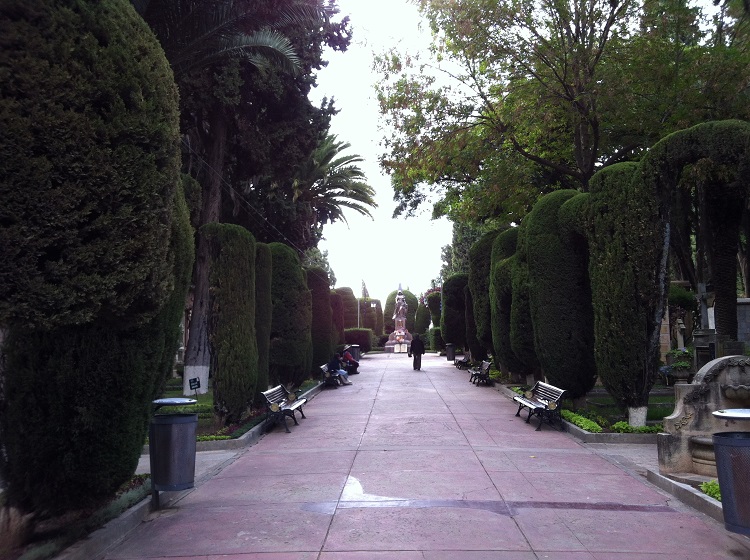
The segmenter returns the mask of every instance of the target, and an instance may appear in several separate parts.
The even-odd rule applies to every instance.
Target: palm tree
[[[131,0],[132,4],[156,34],[175,73],[178,78],[195,69],[222,62],[233,56],[239,56],[261,69],[273,64],[290,72],[296,72],[299,67],[299,60],[289,40],[273,28],[288,24],[320,17],[321,12],[306,5],[296,5],[293,11],[280,11],[273,20],[266,21],[260,15],[261,0],[246,0],[239,2],[232,0],[169,0],[165,1]]]
[[[164,0],[160,1],[130,0],[159,39],[172,67],[181,90],[193,80],[200,80],[203,76],[211,76],[206,83],[215,84],[213,78],[229,65],[237,65],[241,68],[253,67],[262,71],[272,66],[284,71],[297,72],[301,64],[288,39],[274,29],[292,24],[317,25],[326,15],[321,0],[305,3],[292,0],[288,9],[271,11],[263,0]],[[232,98],[232,92],[226,90],[226,83],[222,83],[215,92],[207,92],[207,96],[196,101],[200,106],[190,110],[199,149],[191,145],[189,149],[204,154],[208,170],[202,182],[202,205],[198,225],[219,221],[221,207],[230,113],[235,110],[226,100]],[[199,235],[193,274],[193,302],[185,360],[185,393],[189,393],[187,384],[190,378],[199,377],[203,391],[207,391],[210,361],[208,338],[209,271],[208,246]]]
[[[339,155],[352,146],[348,143],[337,141],[337,136],[329,134],[318,146],[305,164],[299,170],[293,184],[294,200],[308,202],[315,211],[316,226],[321,227],[325,224],[340,221],[348,223],[343,212],[344,208],[352,209],[362,215],[372,218],[369,208],[377,207],[374,197],[374,189],[365,182],[367,177],[357,164],[364,161],[360,155]]]
[[[312,153],[296,171],[292,180],[286,183],[276,183],[266,177],[245,187],[243,193],[248,206],[257,209],[262,208],[263,222],[259,224],[256,218],[247,226],[263,241],[282,241],[292,246],[302,255],[308,250],[316,246],[321,237],[324,224],[339,221],[347,222],[344,210],[349,209],[371,218],[370,208],[378,207],[374,200],[374,190],[367,184],[364,173],[357,164],[364,160],[358,155],[340,155],[351,147],[349,143],[339,142],[335,135],[327,135],[318,145]]]

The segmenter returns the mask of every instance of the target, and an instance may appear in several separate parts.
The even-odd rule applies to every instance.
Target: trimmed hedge
[[[312,297],[312,323],[311,336],[313,348],[311,375],[317,376],[320,371],[315,369],[330,360],[334,352],[336,345],[332,339],[334,333],[328,273],[322,268],[315,267],[307,270],[307,285]]]
[[[415,324],[414,329],[415,333],[423,334],[426,333],[429,328],[431,320],[430,311],[424,304],[422,301],[419,301],[417,309],[415,316]]]
[[[479,343],[492,355],[492,331],[489,295],[489,282],[492,246],[495,238],[501,231],[497,230],[485,234],[471,246],[469,253],[469,261],[468,284],[471,291],[474,310],[474,318],[476,326],[476,335]]]
[[[345,329],[345,340],[346,344],[356,344],[360,346],[361,352],[368,352],[372,350],[373,333],[371,329],[359,328]],[[330,355],[328,359],[330,361]]]
[[[508,260],[511,275],[512,297],[510,313],[510,338],[512,351],[524,367],[527,372],[538,376],[540,367],[535,350],[533,336],[533,326],[530,308],[529,283],[526,243],[526,220],[524,219],[518,229],[517,247],[516,254]]]
[[[343,301],[341,295],[334,290],[331,290],[329,296],[330,303],[332,311],[332,339],[334,346],[345,343],[344,331]]]
[[[201,228],[200,233],[208,242],[210,261],[210,298],[208,318],[208,335],[211,352],[211,367],[213,382],[214,411],[223,426],[239,422],[254,399],[258,378],[258,353],[255,327],[256,317],[255,292],[255,266],[256,246],[255,239],[249,231],[237,225],[216,223],[208,223]]]
[[[430,346],[433,351],[439,352],[445,350],[446,346],[444,341],[442,337],[440,328],[433,327],[429,331],[429,340]]]
[[[497,369],[509,371],[515,377],[526,376],[530,368],[519,359],[513,351],[511,341],[511,311],[513,298],[512,285],[512,274],[518,236],[518,228],[510,228],[497,236],[494,240],[491,260],[490,289],[491,314],[494,355],[494,359]]]
[[[436,327],[440,325],[441,312],[442,296],[441,291],[436,291],[428,294],[425,298],[427,306],[429,310],[433,327]]]
[[[442,287],[442,294],[441,335],[447,343],[452,343],[457,348],[465,348],[466,344],[466,318],[464,288],[468,285],[468,274],[462,273],[450,276],[445,280]]]
[[[476,327],[473,314],[473,302],[470,289],[468,283],[464,288],[465,311],[466,339],[466,344],[471,354],[472,360],[485,360],[487,357],[486,350],[481,345],[476,337]]]
[[[312,366],[312,345],[311,332],[312,310],[312,297],[307,287],[299,258],[293,248],[278,242],[269,243],[272,256],[272,282],[271,291],[273,310],[269,356],[270,378],[271,385],[282,384],[298,387],[308,377]]]
[[[343,315],[344,321],[343,325],[344,329],[353,328],[358,328],[358,317],[357,300],[352,289],[348,287],[342,287],[335,290],[341,297],[343,308]]]
[[[7,486],[5,490],[6,503],[27,512],[61,513],[65,511],[95,506],[108,499],[135,472],[152,414],[152,401],[160,395],[173,366],[185,299],[190,282],[193,257],[193,235],[184,203],[177,192],[170,251],[174,258],[174,288],[167,303],[153,319],[138,327],[121,329],[103,320],[83,325],[71,325],[52,330],[32,330],[10,327],[3,345],[6,358],[0,431],[4,452],[0,456],[0,473]]]
[[[258,354],[258,376],[256,392],[254,399],[256,406],[265,404],[265,399],[261,393],[269,388],[269,360],[271,329],[273,314],[273,307],[271,295],[272,275],[272,257],[270,248],[267,244],[258,242],[256,246],[255,286],[256,290],[256,317],[255,321],[256,333],[256,343]]]
[[[0,321],[7,328],[0,421],[0,469],[6,505],[42,516],[99,505],[135,472],[151,414],[151,404],[172,368],[178,327],[192,264],[191,234],[178,191],[180,166],[177,93],[169,65],[152,33],[126,0],[99,1],[7,0],[0,17],[0,136]]]
[[[569,398],[575,399],[585,395],[595,386],[596,374],[593,349],[593,312],[587,266],[587,246],[576,238],[564,234],[559,224],[558,214],[562,205],[579,193],[573,190],[559,190],[546,195],[539,199],[527,217],[527,259],[530,277],[529,292],[536,354],[546,378],[553,385],[566,389]]]
[[[126,0],[99,1],[9,0],[4,3],[0,27],[0,167],[0,324],[14,323],[32,328],[50,328],[88,323],[105,316],[115,318],[122,325],[144,323],[157,314],[172,291],[172,256],[168,253],[174,194],[180,183],[180,164],[177,93],[170,67],[149,28]]]

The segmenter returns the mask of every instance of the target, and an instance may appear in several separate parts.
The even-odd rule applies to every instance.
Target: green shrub
[[[312,308],[311,294],[307,287],[300,261],[295,251],[285,244],[275,242],[269,244],[272,256],[272,284],[271,289],[273,314],[269,358],[271,385],[280,384],[297,386],[308,377],[312,366],[312,349],[311,330]]]
[[[586,431],[593,433],[602,433],[602,428],[597,423],[572,412],[564,408],[561,412],[562,418],[567,421]]]
[[[510,339],[512,352],[521,363],[526,373],[538,372],[539,368],[539,363],[536,355],[533,337],[533,326],[530,308],[529,279],[526,245],[526,220],[523,220],[519,228],[516,254],[509,258],[504,266],[510,266],[512,296],[510,312]]]
[[[466,344],[466,323],[465,300],[464,289],[468,283],[468,274],[456,274],[445,279],[442,288],[441,334],[444,340],[453,344],[458,348],[463,348]]]
[[[415,317],[414,333],[424,334],[428,331],[430,324],[431,320],[430,311],[425,305],[422,301],[419,301]]]
[[[493,357],[497,367],[503,366],[518,378],[525,375],[529,369],[516,355],[513,351],[511,343],[511,313],[513,297],[512,286],[512,275],[519,228],[511,228],[497,235],[493,244],[491,260],[489,292],[490,301],[491,325],[494,353]]]
[[[434,290],[429,292],[425,297],[425,303],[430,313],[432,326],[435,327],[439,327],[441,315],[441,304],[442,300],[441,289],[435,288]]]
[[[468,283],[464,289],[465,313],[466,339],[466,344],[471,354],[472,360],[479,361],[486,359],[487,355],[485,348],[479,342],[476,336],[476,327],[474,319],[473,301]]]
[[[632,426],[626,422],[621,421],[616,423],[611,426],[612,431],[619,433],[658,433],[663,431],[663,426],[659,425],[653,426]]]
[[[471,246],[469,253],[469,260],[468,283],[471,292],[474,310],[474,319],[476,327],[477,339],[487,352],[492,354],[492,331],[489,292],[491,257],[493,243],[500,231],[494,231],[485,234]]]
[[[359,329],[352,328],[352,329],[345,329],[345,338],[346,344],[356,344],[360,346],[361,352],[367,352],[371,351],[372,347],[373,334],[372,330],[363,328]]]
[[[346,329],[359,327],[358,322],[358,315],[357,300],[351,287],[347,287],[335,288],[335,292],[340,295],[342,303],[343,317],[343,328]]]
[[[0,31],[0,193],[0,324],[13,323],[27,327],[48,328],[89,323],[107,315],[122,326],[141,324],[156,315],[171,292],[172,255],[168,254],[174,195],[180,183],[180,165],[177,93],[169,63],[149,28],[125,0],[104,2],[39,0],[4,2]]]
[[[445,343],[442,337],[440,328],[434,328],[434,327],[429,330],[429,340],[430,346],[433,351],[439,352],[446,349]]]
[[[721,493],[719,484],[717,480],[710,480],[700,484],[700,488],[702,492],[714,499],[721,502]]]
[[[569,398],[575,399],[585,395],[594,387],[596,376],[593,348],[593,312],[587,269],[588,251],[584,237],[568,235],[559,222],[560,207],[579,193],[573,190],[557,190],[540,198],[524,220],[527,224],[526,245],[529,280],[529,298],[533,329],[535,352],[545,376],[552,385],[565,388]]]
[[[210,258],[210,293],[208,321],[208,331],[211,350],[211,367],[213,383],[214,410],[222,426],[238,422],[254,399],[258,378],[258,356],[256,332],[256,303],[255,268],[256,244],[253,235],[243,227],[230,224],[210,223],[201,228],[200,233],[208,242]]]
[[[329,280],[327,272],[321,268],[315,268],[307,269],[307,285],[312,297],[312,324],[311,335],[313,347],[312,369],[311,374],[317,374],[316,368],[330,360],[336,345],[332,339],[334,333],[333,329],[332,312],[330,295]]]
[[[99,505],[135,472],[151,414],[151,404],[171,372],[192,260],[188,216],[179,216],[179,140],[176,90],[169,65],[152,33],[127,1],[92,2],[14,1],[5,2],[0,20],[0,73],[13,78],[0,80],[0,260],[0,323],[7,327],[0,426],[0,469],[6,504],[40,515]]]
[[[255,325],[256,329],[256,343],[258,355],[258,367],[257,382],[254,400],[255,406],[262,406],[265,402],[265,397],[260,393],[269,387],[269,360],[271,328],[273,313],[271,293],[272,277],[272,258],[271,251],[268,245],[264,243],[256,243],[255,289],[256,309]]]

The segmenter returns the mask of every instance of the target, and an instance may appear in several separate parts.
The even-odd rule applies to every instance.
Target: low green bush
[[[721,494],[719,484],[717,480],[712,480],[700,484],[700,490],[707,495],[721,502]]]
[[[658,433],[663,431],[663,426],[659,424],[660,425],[646,426],[632,426],[626,422],[621,421],[616,423],[611,426],[612,431],[620,433]]]
[[[561,411],[562,418],[582,429],[592,433],[602,433],[602,427],[595,422],[565,409]]]

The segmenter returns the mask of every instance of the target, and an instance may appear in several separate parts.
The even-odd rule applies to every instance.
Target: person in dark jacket
[[[353,383],[348,380],[348,375],[343,366],[341,362],[341,358],[340,354],[336,353],[333,358],[328,364],[328,371],[337,373],[340,377],[342,385],[350,385]]]
[[[425,352],[425,348],[424,343],[421,339],[419,334],[415,334],[410,346],[409,353],[409,357],[413,357],[413,370],[421,370],[421,360],[422,356]]]

